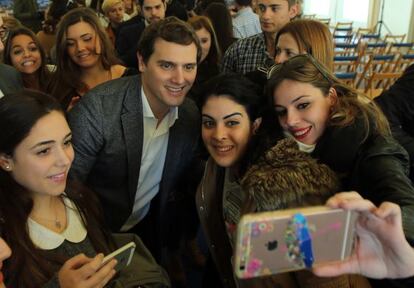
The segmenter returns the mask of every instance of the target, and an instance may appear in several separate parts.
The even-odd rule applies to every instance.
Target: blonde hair
[[[106,14],[108,13],[111,8],[115,5],[119,3],[123,3],[123,1],[121,0],[104,0],[101,7],[103,13]]]

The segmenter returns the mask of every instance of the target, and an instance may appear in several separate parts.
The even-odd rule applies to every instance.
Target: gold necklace
[[[58,229],[61,229],[62,228],[62,224],[60,220],[58,219],[57,218],[57,214],[55,215],[55,219],[49,219],[37,216],[36,216],[32,214],[32,218],[35,218],[35,220],[37,219],[43,221],[53,222],[54,226]]]
[[[42,217],[37,216],[32,214],[32,218],[37,218],[39,220],[44,221],[53,222],[54,226],[58,229],[61,230],[62,226],[62,222],[58,219],[58,215],[56,207],[55,208],[54,210],[55,214],[55,219],[50,219]]]

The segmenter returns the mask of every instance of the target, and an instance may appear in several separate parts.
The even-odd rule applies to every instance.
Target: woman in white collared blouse
[[[103,287],[108,284],[112,287],[135,287],[143,284],[151,284],[147,287],[167,287],[169,284],[162,271],[142,244],[139,250],[139,256],[135,253],[133,259],[139,259],[137,264],[128,266],[115,276],[116,260],[112,260],[102,266],[103,254],[107,254],[116,249],[116,245],[110,233],[104,227],[99,203],[92,192],[66,183],[68,171],[74,157],[74,151],[71,142],[71,131],[65,119],[63,110],[55,99],[45,94],[29,90],[24,90],[14,94],[9,94],[0,99],[0,151],[0,223],[1,235],[14,252],[3,268],[6,287],[67,287],[73,288]],[[153,279],[148,283],[148,276]],[[137,240],[138,248],[141,243]]]

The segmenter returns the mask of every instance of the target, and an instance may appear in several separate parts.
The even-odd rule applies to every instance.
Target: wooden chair
[[[370,28],[366,28],[360,27],[356,30],[356,34],[359,36],[370,34],[373,34],[374,31]]]
[[[320,22],[321,22],[327,25],[328,27],[330,24],[331,18],[314,18],[317,20]]]
[[[414,51],[410,50],[408,53],[404,54],[400,54],[400,57],[398,63],[398,69],[396,69],[396,71],[401,72],[405,71],[406,68],[411,65],[414,64]]]
[[[374,43],[366,43],[365,50],[365,54],[370,55],[381,55],[386,54],[387,49],[388,45],[386,42],[378,42]]]
[[[359,50],[359,44],[357,43],[345,43],[335,42],[334,52],[335,56],[348,56],[357,55]]]
[[[304,19],[315,19],[316,18],[316,14],[305,14],[301,17]]]
[[[336,49],[342,49],[335,53],[334,60],[334,69],[335,75],[338,79],[347,84],[353,87],[355,87],[356,82],[361,59],[364,54],[364,50],[360,49],[359,45],[354,43],[355,44],[350,44],[346,45],[346,44],[339,45]]]
[[[333,34],[352,34],[353,32],[353,22],[337,22],[335,26]]]
[[[406,36],[406,34],[398,35],[386,34],[386,36],[384,38],[384,42],[389,43],[402,43],[404,40]]]
[[[336,44],[345,43],[349,44],[353,42],[354,36],[353,34],[335,34],[333,35],[334,41],[335,46]]]
[[[412,42],[403,42],[399,43],[389,43],[389,45],[387,53],[398,53],[405,54],[409,53],[409,51],[413,49],[414,45],[414,43]]]
[[[348,85],[352,87],[354,87],[356,82],[357,76],[357,68],[359,64],[358,60],[358,56],[337,56],[335,57],[334,58],[334,73],[337,78]]]
[[[373,83],[370,83],[372,75],[380,73],[393,73],[398,71],[398,63],[399,59],[398,55],[394,54],[381,54],[379,55],[367,55],[368,59],[365,63],[361,63],[362,67],[361,72],[355,86],[358,88],[370,89]]]
[[[388,89],[397,79],[401,77],[402,73],[403,72],[375,72],[371,74],[367,80],[367,84],[365,87],[364,92],[372,99],[381,94],[382,91]]]

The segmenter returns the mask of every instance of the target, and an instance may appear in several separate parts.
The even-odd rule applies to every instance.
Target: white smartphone
[[[134,242],[130,242],[116,250],[110,254],[104,257],[103,261],[102,262],[101,267],[103,266],[111,260],[116,258],[117,262],[115,269],[117,271],[119,271],[128,266],[130,263],[134,253],[136,245]]]
[[[239,278],[250,278],[309,268],[320,263],[342,260],[349,256],[353,248],[355,224],[357,213],[340,209],[333,209],[323,206],[315,206],[317,207],[300,208],[244,215],[239,223],[234,266],[236,274]]]

